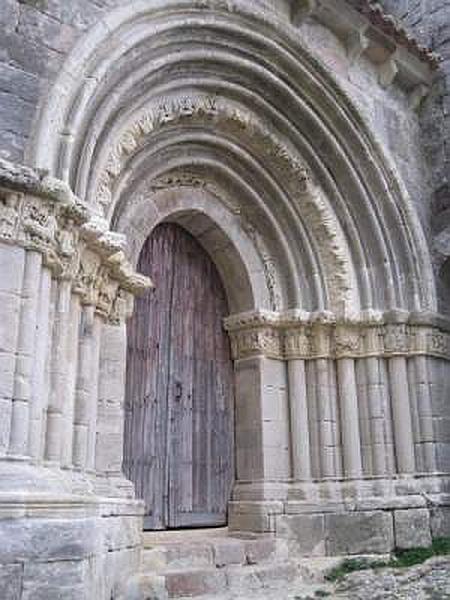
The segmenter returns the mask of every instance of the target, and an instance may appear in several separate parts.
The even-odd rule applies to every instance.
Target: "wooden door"
[[[138,270],[152,278],[156,289],[137,300],[134,314],[128,326],[127,383],[126,395],[124,472],[135,483],[137,494],[146,504],[145,529],[226,525],[227,506],[234,477],[234,433],[233,380],[229,341],[222,324],[228,310],[224,289],[215,265],[200,244],[188,232],[174,224],[166,223],[157,227],[147,241],[141,253]]]

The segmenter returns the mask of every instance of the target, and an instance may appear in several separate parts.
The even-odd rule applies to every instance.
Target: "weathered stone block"
[[[245,543],[247,562],[250,564],[257,564],[271,559],[277,553],[277,543],[275,539],[271,537],[264,537],[260,539],[249,540]]]
[[[165,551],[167,564],[171,569],[179,569],[187,567],[201,568],[211,566],[214,564],[213,557],[213,549],[209,544],[193,543],[187,543],[183,544],[177,544],[172,546],[168,545]]]
[[[20,600],[21,596],[23,573],[23,566],[20,564],[14,564],[10,565],[4,565],[0,566],[0,597],[4,600]]]
[[[262,566],[246,567],[248,568],[230,567],[228,570],[228,583],[231,590],[238,593],[239,596],[246,597],[246,593],[263,589],[276,588],[278,593],[284,587],[296,579],[298,575],[297,570],[294,564],[287,562],[287,563]]]
[[[225,539],[216,542],[213,544],[214,560],[217,567],[222,567],[233,564],[241,565],[245,564],[246,560],[245,547],[242,541],[234,540],[229,540]]]
[[[229,527],[230,531],[248,531],[258,533],[263,533],[271,531],[273,528],[269,515],[248,514],[233,513],[229,518]]]
[[[433,538],[450,537],[450,507],[439,507],[431,510],[431,533]]]
[[[214,594],[225,590],[227,583],[225,572],[211,569],[212,570],[194,570],[173,572],[166,574],[166,588],[170,597],[188,596],[199,596],[209,594]]]
[[[0,562],[8,563],[22,560],[57,561],[83,559],[99,552],[100,546],[100,535],[97,519],[75,519],[71,521],[59,519],[13,519],[9,520],[0,520]]]
[[[324,515],[316,514],[318,515],[309,515],[281,516],[277,518],[277,523],[276,530],[277,536],[288,540],[290,552],[297,556],[320,555],[325,555],[325,519]]]
[[[327,539],[326,549],[329,555],[349,554],[388,553],[393,549],[394,545],[393,519],[391,514],[387,512],[376,511],[372,512],[362,512],[350,514],[333,514],[325,516],[325,524]]]
[[[21,600],[47,600],[61,598],[65,600],[85,600],[87,594],[89,594],[89,585],[86,580],[87,572],[87,565],[85,561],[61,561],[63,562],[40,563],[26,563],[25,566],[23,580],[23,588]]]
[[[411,509],[409,510],[398,510],[394,512],[395,545],[399,548],[404,549],[420,547],[427,547],[431,545],[430,515],[428,509]]]

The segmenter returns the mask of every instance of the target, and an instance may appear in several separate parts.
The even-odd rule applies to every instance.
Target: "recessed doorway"
[[[228,303],[220,276],[209,254],[188,231],[175,223],[162,223],[156,227],[145,243],[139,258],[138,271],[152,278],[156,288],[137,300],[134,314],[128,325],[127,344],[127,383],[126,387],[124,473],[135,484],[137,496],[145,501],[144,529],[155,530],[189,527],[218,527],[227,524],[227,506],[234,478],[234,381],[229,339],[223,327],[223,318],[228,315]]]

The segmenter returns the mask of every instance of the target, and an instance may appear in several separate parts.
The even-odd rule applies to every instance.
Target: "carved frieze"
[[[321,358],[329,359],[401,356],[410,357],[421,355],[440,357],[450,361],[450,333],[429,325],[409,323],[376,322],[372,319],[356,319],[351,322],[336,322],[330,316],[303,313],[296,323],[292,315],[272,312],[262,313],[255,312],[232,316],[226,320],[225,327],[230,333],[235,358],[241,358],[253,355],[261,355],[282,360],[291,360],[296,359],[311,360]]]
[[[124,236],[107,230],[107,223],[97,218],[91,218],[86,207],[74,197],[71,192],[52,180],[50,188],[42,196],[18,192],[4,188],[0,189],[0,242],[17,245],[25,249],[40,252],[43,257],[43,265],[50,268],[55,279],[63,279],[69,282],[73,293],[79,295],[82,304],[93,306],[98,315],[117,323],[131,315],[133,295],[140,293],[152,285],[149,279],[136,273],[128,262],[123,252]]]

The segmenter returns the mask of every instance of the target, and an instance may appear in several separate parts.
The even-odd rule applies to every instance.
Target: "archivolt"
[[[143,0],[113,12],[83,39],[70,57],[43,112],[35,141],[34,163],[69,181],[74,190],[118,227],[135,195],[150,194],[157,183],[191,175],[213,188],[225,207],[235,206],[236,216],[262,259],[270,285],[270,270],[278,274],[280,299],[272,298],[273,309],[300,307],[310,310],[331,310],[339,314],[373,308],[435,309],[435,299],[428,254],[419,223],[401,184],[348,99],[314,59],[305,52],[290,25],[256,8],[259,2],[205,0],[200,6],[190,0]]]

